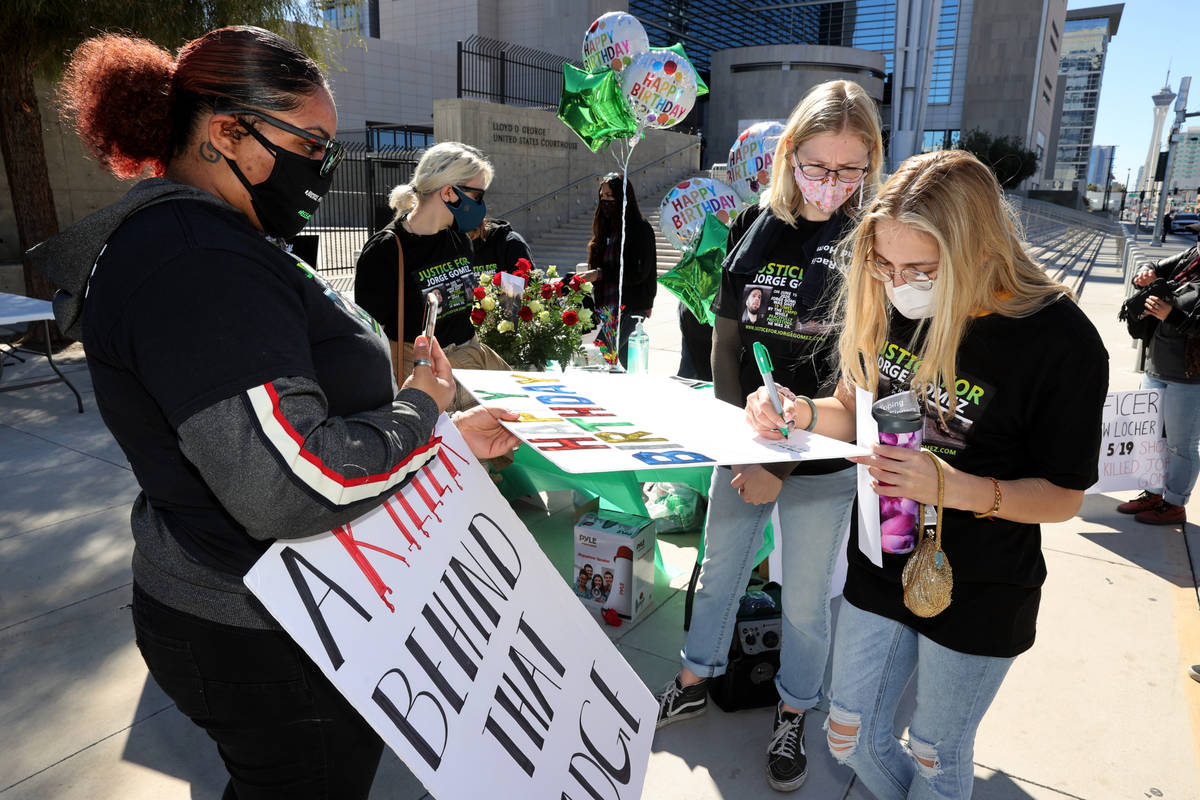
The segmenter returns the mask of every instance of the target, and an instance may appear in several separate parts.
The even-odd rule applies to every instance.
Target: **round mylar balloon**
[[[692,110],[697,94],[697,73],[689,61],[671,50],[655,49],[634,56],[622,75],[622,93],[629,105],[634,120],[640,127],[669,128],[681,121]]]
[[[774,155],[778,141],[784,130],[782,122],[766,121],[754,124],[742,131],[730,149],[727,162],[729,183],[742,201],[748,205],[757,202],[761,192],[769,183]]]
[[[583,44],[583,57],[584,67],[590,74],[607,67],[619,73],[630,64],[634,56],[649,49],[648,37],[641,23],[632,15],[621,12],[608,12],[594,21],[587,31]]]
[[[706,214],[712,214],[727,226],[737,217],[739,202],[732,188],[726,184],[712,179],[698,177],[680,183],[669,191],[660,204],[660,228],[670,244],[680,250],[685,250],[696,232],[703,226]]]

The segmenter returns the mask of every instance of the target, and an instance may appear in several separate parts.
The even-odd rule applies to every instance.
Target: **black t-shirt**
[[[486,238],[473,240],[473,252],[472,263],[475,274],[494,273],[498,271],[512,272],[516,269],[518,259],[525,258],[533,267],[533,260],[527,241],[504,220],[493,220]]]
[[[1062,488],[1084,490],[1096,482],[1102,411],[1108,384],[1108,355],[1093,325],[1069,298],[1060,298],[1027,318],[990,315],[972,320],[959,348],[956,384],[952,393],[942,389],[937,400],[943,408],[953,401],[956,415],[943,426],[935,413],[927,414],[923,444],[955,468],[971,474],[1005,480],[1040,477]],[[848,547],[849,568],[844,596],[857,607],[901,622],[947,648],[970,654],[1011,658],[1033,645],[1040,590],[1047,571],[1041,550],[1040,526],[1001,519],[977,519],[969,510],[945,509],[943,517],[943,548],[953,570],[954,585],[951,606],[930,620],[915,616],[903,605],[900,575],[909,555],[883,553],[883,568],[874,566],[855,544]],[[893,311],[887,342],[879,358],[880,374],[879,398],[908,390],[925,334],[912,341],[917,324]],[[849,540],[856,542],[857,515]]]
[[[412,342],[421,334],[424,315],[425,295],[433,290],[439,292],[439,314],[434,333],[441,344],[463,344],[475,336],[470,316],[474,301],[473,289],[478,284],[471,265],[472,247],[469,239],[452,226],[429,236],[408,233],[398,221],[393,221],[367,241],[356,265],[355,301],[382,325],[389,339],[398,342],[398,254],[394,230],[403,244],[406,276],[403,342]]]
[[[199,202],[182,200],[155,205],[132,216],[111,236],[91,278],[85,307],[84,340],[100,413],[126,455],[147,498],[186,551],[203,563],[240,575],[271,543],[252,539],[223,508],[179,447],[177,428],[194,413],[273,379],[296,376],[317,381],[328,400],[330,416],[342,416],[386,406],[394,397],[388,350],[379,327],[365,312],[344,300],[304,263],[266,241],[242,215]]]
[[[774,381],[798,394],[817,397],[831,394],[838,378],[834,351],[836,336],[832,322],[841,276],[833,260],[834,248],[848,218],[837,213],[827,221],[817,222],[799,219],[796,227],[786,226],[776,242],[766,253],[764,263],[753,273],[740,274],[725,269],[713,310],[719,316],[738,321],[741,347],[739,380],[743,397],[762,385],[762,377],[753,354],[753,343],[761,340],[771,357]],[[798,463],[792,474],[828,474],[848,467],[842,459]],[[729,233],[728,250],[732,250],[760,212],[756,206],[739,215]]]

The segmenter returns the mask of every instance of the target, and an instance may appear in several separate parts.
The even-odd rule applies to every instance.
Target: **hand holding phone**
[[[440,306],[438,293],[435,291],[431,291],[426,294],[426,300],[423,327],[423,332],[426,337],[432,340],[434,336],[434,330],[437,320]]]

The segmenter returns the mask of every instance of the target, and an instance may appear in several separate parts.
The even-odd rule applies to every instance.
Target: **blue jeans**
[[[1198,444],[1200,440],[1200,384],[1190,384],[1161,380],[1144,373],[1142,380],[1142,388],[1156,388],[1162,391],[1163,424],[1167,440],[1168,453],[1162,493],[1165,501],[1173,505],[1186,505],[1200,472],[1200,460],[1198,456]]]
[[[825,725],[833,758],[851,767],[878,800],[970,799],[973,781],[973,748],[976,731],[1014,659],[964,654],[941,646],[900,623],[860,609],[843,600],[834,645],[830,714]],[[916,708],[909,729],[910,744],[906,748],[893,735],[897,705],[915,670],[917,674]]]
[[[777,500],[781,531],[775,531],[775,541],[782,544],[783,571],[782,590],[783,618],[780,670],[774,681],[784,703],[804,711],[819,702],[830,643],[829,591],[836,560],[849,519],[856,488],[855,469],[851,467],[828,475],[794,476],[785,479]],[[743,501],[730,485],[734,473],[726,467],[716,467],[713,472],[706,526],[705,554],[694,600],[691,626],[681,655],[683,665],[701,678],[725,673],[740,599],[745,589],[774,504],[753,505]]]

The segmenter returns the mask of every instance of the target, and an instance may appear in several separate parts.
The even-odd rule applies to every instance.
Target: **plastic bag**
[[[656,532],[661,533],[685,532],[698,529],[703,522],[706,502],[705,497],[694,488],[686,484],[665,482],[647,484],[646,489],[647,495],[646,506],[650,517],[656,521]]]

